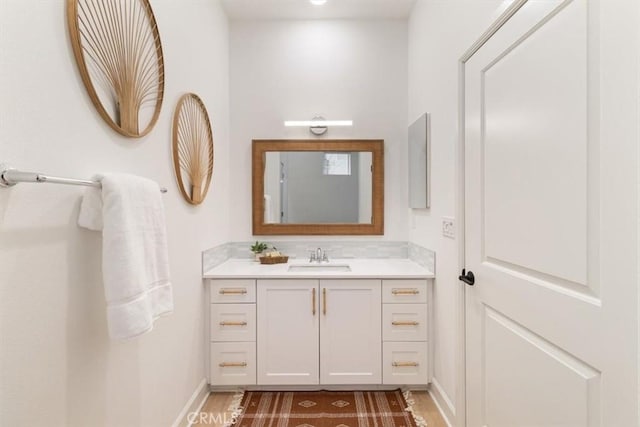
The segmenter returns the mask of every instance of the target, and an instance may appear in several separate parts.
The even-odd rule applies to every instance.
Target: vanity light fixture
[[[353,126],[353,120],[326,120],[322,117],[318,116],[311,120],[303,121],[285,121],[284,123],[285,127],[309,127],[311,133],[315,135],[320,135],[325,134],[329,126]]]
[[[326,0],[310,0],[310,3],[315,6],[319,6],[323,5],[328,1]]]

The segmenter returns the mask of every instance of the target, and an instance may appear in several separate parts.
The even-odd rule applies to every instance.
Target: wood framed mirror
[[[384,235],[384,140],[253,140],[252,151],[252,193],[253,235]]]

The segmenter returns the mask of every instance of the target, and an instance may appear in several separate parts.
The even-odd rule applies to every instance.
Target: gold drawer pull
[[[219,364],[219,367],[225,368],[228,367],[246,367],[248,363],[244,362],[223,362]]]
[[[222,321],[221,323],[220,321],[220,326],[246,326],[247,324],[247,322],[243,321],[238,322],[226,321]]]
[[[420,365],[416,362],[393,362],[392,365],[394,367],[416,367]]]
[[[395,295],[415,295],[419,294],[419,290],[417,289],[392,289],[392,294]]]
[[[323,288],[323,313],[326,317],[327,309],[327,299],[326,288]]]
[[[419,322],[415,321],[392,321],[392,325],[395,326],[418,326],[419,324]]]
[[[312,315],[315,316],[316,314],[316,290],[314,287],[312,290]]]
[[[242,295],[247,294],[247,290],[245,288],[239,289],[224,289],[224,288],[219,290],[219,294],[224,295]]]

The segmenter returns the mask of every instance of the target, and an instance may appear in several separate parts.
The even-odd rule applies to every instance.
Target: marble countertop
[[[288,263],[284,264],[263,265],[256,261],[244,259],[230,259],[202,274],[204,278],[228,279],[251,278],[276,278],[280,279],[293,278],[346,278],[350,279],[363,278],[378,278],[387,279],[391,278],[408,279],[426,279],[435,278],[434,273],[422,266],[408,259],[333,259],[328,263],[322,263],[321,266],[341,266],[348,265],[351,271],[321,271],[310,269],[306,271],[289,271],[289,266],[296,266],[311,265],[307,260],[297,259],[290,259]]]

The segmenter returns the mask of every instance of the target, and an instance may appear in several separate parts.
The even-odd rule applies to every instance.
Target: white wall
[[[230,226],[233,240],[251,240],[251,140],[262,138],[314,138],[307,128],[284,128],[283,120],[308,120],[319,114],[329,119],[354,119],[354,128],[330,128],[325,138],[381,138],[385,140],[385,240],[407,240],[406,134],[407,100],[407,21],[342,21],[319,20],[315,21],[231,21],[231,132],[232,138],[231,177],[234,187],[233,197],[234,211]]]
[[[458,108],[458,60],[462,55],[499,14],[497,9],[506,3],[499,0],[417,0],[409,21],[409,100],[408,123],[412,123],[424,112],[431,112],[431,209],[409,210],[410,240],[415,243],[435,250],[437,267],[434,294],[434,344],[435,348],[434,367],[434,385],[443,398],[440,404],[450,416],[454,414],[457,406],[465,403],[456,401],[458,377],[456,371],[457,339],[457,312],[456,287],[461,286],[457,280],[457,240],[442,237],[442,216],[455,217],[455,172]]]
[[[158,321],[153,331],[133,341],[117,342],[108,340],[101,277],[101,236],[75,226],[82,188],[67,186],[24,184],[0,192],[0,425],[101,426],[155,426],[170,425],[204,377],[203,288],[201,277],[201,250],[228,241],[228,167],[229,147],[228,86],[228,21],[218,2],[208,0],[152,1],[162,39],[166,66],[166,92],[161,117],[152,133],[140,140],[122,138],[107,126],[94,109],[80,79],[68,40],[64,0],[1,0],[0,7],[0,160],[20,168],[82,178],[104,171],[122,171],[150,177],[170,190],[164,197],[166,211],[176,312]],[[214,177],[207,200],[199,207],[193,208],[182,201],[173,177],[170,149],[171,120],[178,97],[188,90],[198,93],[208,107],[216,143]]]

